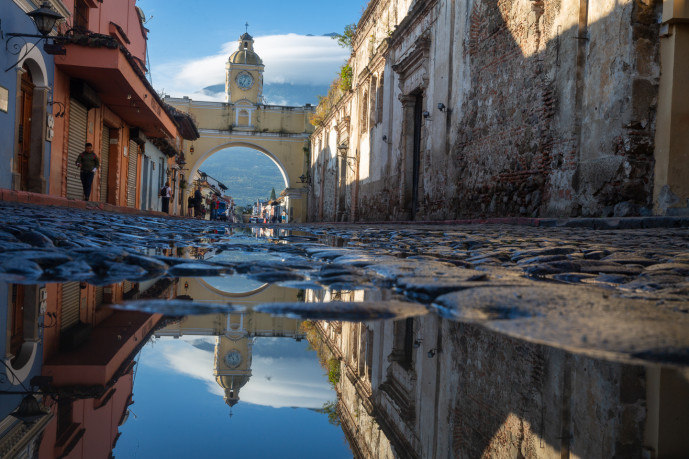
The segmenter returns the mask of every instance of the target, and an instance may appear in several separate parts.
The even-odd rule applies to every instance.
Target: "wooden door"
[[[19,353],[21,347],[24,342],[24,286],[15,284],[12,284],[11,289],[11,312],[12,316],[11,321],[11,326],[10,353],[16,357]]]
[[[423,105],[423,96],[419,93],[416,97],[414,108],[414,120],[413,143],[412,172],[412,206],[411,219],[414,220],[418,211],[419,191],[420,166],[421,150],[422,115]]]
[[[18,162],[17,167],[20,177],[20,186],[21,190],[28,190],[29,178],[29,164],[31,145],[31,121],[33,98],[33,90],[35,86],[32,81],[31,73],[25,68],[21,78],[20,115],[19,133],[18,138],[19,145]]]

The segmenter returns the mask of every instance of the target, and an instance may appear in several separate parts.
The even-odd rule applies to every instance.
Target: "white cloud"
[[[336,399],[336,395],[330,387],[314,354],[307,358],[273,358],[261,356],[254,356],[252,366],[252,376],[249,382],[240,392],[241,400],[251,403],[279,408],[286,407],[321,408],[325,402]]]
[[[280,356],[274,357],[269,354],[275,351],[267,350],[265,355],[253,355],[251,368],[252,375],[248,382],[240,391],[240,401],[253,404],[278,408],[284,407],[321,408],[325,402],[335,399],[336,395],[329,385],[314,352],[304,351],[303,356]],[[151,367],[170,370],[205,382],[210,393],[223,397],[225,392],[217,383],[213,375],[214,357],[213,351],[192,346],[201,342],[215,346],[217,337],[205,337],[189,335],[176,339],[163,338],[156,341],[156,345],[147,349],[144,362]],[[285,341],[282,346],[299,346],[291,341]]]
[[[265,64],[264,83],[285,83],[326,85],[333,81],[339,68],[350,54],[329,37],[288,34],[256,37],[254,48]],[[225,65],[230,54],[237,50],[238,42],[234,41],[222,44],[219,54],[199,57],[193,60],[164,62],[153,66],[152,70],[154,87],[158,90],[175,97],[187,96],[196,100],[224,100],[224,92],[208,95],[201,91],[205,87],[225,82]]]

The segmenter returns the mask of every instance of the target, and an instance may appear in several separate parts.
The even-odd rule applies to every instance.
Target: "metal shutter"
[[[141,194],[140,192],[141,199],[140,208],[145,210],[150,208],[149,202],[150,202],[149,196],[150,184],[150,175],[149,171],[150,167],[149,164],[150,162],[148,157],[144,155],[142,158],[143,168],[142,166],[141,185]]]
[[[68,134],[68,156],[66,188],[66,198],[83,199],[83,190],[80,178],[80,170],[76,167],[75,163],[79,154],[84,151],[87,135],[87,117],[88,112],[85,106],[74,99],[70,99],[69,123]]]
[[[131,291],[133,287],[133,283],[129,281],[125,280],[123,283],[123,293],[125,294]]]
[[[96,306],[102,306],[104,302],[104,287],[100,286],[97,286],[95,290],[96,302]]]
[[[127,207],[135,207],[136,199],[136,181],[137,171],[138,149],[136,142],[130,140],[129,144],[128,159],[128,167],[127,190]]]
[[[108,171],[109,158],[110,140],[110,130],[107,126],[103,125],[102,139],[100,159],[100,172],[101,176],[100,183],[100,202],[107,202],[107,193]]]
[[[61,323],[61,330],[64,330],[79,322],[80,314],[80,287],[79,282],[70,282],[62,284],[62,300]]]

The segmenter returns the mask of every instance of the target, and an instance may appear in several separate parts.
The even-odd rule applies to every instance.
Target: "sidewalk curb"
[[[349,225],[360,226],[364,225],[433,226],[485,225],[503,225],[526,226],[546,228],[574,228],[600,230],[619,230],[665,228],[689,228],[689,216],[650,216],[645,217],[585,218],[569,218],[565,219],[551,218],[499,217],[452,220],[426,221],[369,221],[347,222],[309,222],[298,224],[294,223],[274,225],[266,224],[257,226],[273,226],[287,228],[293,226],[307,225],[320,226],[330,225],[345,226]],[[192,217],[172,215],[158,211],[138,209],[93,201],[83,201],[63,197],[23,191],[18,191],[0,188],[0,201],[31,205],[61,207],[135,215],[144,215],[171,218],[187,219]]]
[[[0,201],[21,204],[51,207],[60,207],[90,211],[96,211],[135,215],[144,216],[144,215],[151,216],[173,218],[189,218],[187,217],[167,214],[159,211],[138,209],[129,207],[117,206],[112,204],[93,201],[87,201],[79,200],[63,197],[23,191],[18,191],[0,188]]]

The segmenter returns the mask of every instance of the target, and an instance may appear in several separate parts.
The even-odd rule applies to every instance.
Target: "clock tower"
[[[228,327],[224,334],[218,337],[216,342],[214,364],[214,374],[216,381],[225,391],[225,402],[232,408],[239,400],[239,391],[249,380],[252,374],[251,370],[253,339],[249,335],[249,331],[243,328],[244,320],[244,314],[230,314],[227,319]],[[232,323],[239,324],[237,328],[232,328]]]
[[[238,49],[230,56],[226,65],[226,99],[228,103],[245,105],[249,103],[253,105],[260,104],[263,102],[262,94],[263,90],[263,76],[264,66],[262,60],[254,51],[254,38],[247,32],[240,37],[238,43]]]

